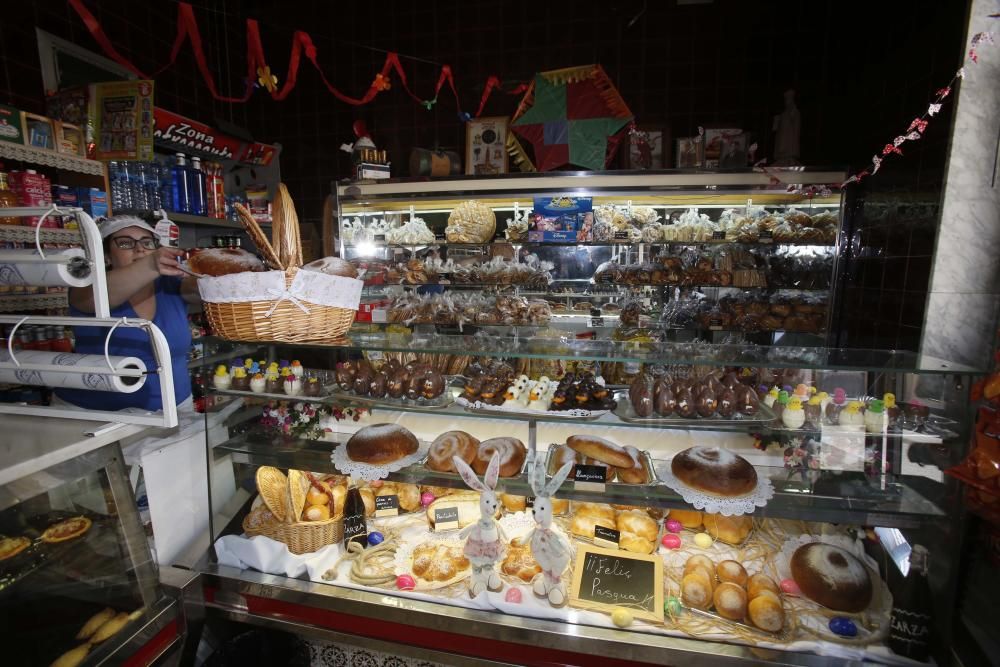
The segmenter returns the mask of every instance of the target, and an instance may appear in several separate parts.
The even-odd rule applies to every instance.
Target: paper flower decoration
[[[391,88],[391,83],[388,77],[380,73],[377,73],[372,84],[372,87],[381,92],[387,90]]]
[[[263,87],[270,93],[274,93],[277,88],[278,80],[276,76],[271,73],[269,66],[257,67],[258,80],[259,84]]]

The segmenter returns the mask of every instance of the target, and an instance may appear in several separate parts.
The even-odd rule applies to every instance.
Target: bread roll
[[[426,509],[426,515],[430,524],[434,526],[434,516],[437,509],[457,507],[459,512],[459,527],[462,528],[480,519],[479,502],[480,493],[468,491],[460,492],[434,500]]]
[[[748,580],[748,576],[746,570],[739,562],[732,560],[725,560],[718,563],[716,570],[716,574],[720,582],[728,582],[733,583],[741,587],[745,587]]]
[[[648,514],[640,510],[630,510],[619,514],[616,521],[617,529],[622,533],[627,532],[632,533],[650,542],[655,542],[658,534],[658,524]]]
[[[566,463],[571,461],[575,462],[578,460],[577,453],[566,445],[562,444],[557,444],[551,446],[551,454],[548,455],[549,465],[549,474],[554,474]]]
[[[703,524],[703,512],[695,510],[670,509],[667,518],[677,520],[685,528],[693,530],[697,530],[701,528]]]
[[[628,484],[645,484],[649,483],[649,477],[640,452],[635,447],[625,446],[626,450],[632,458],[634,463],[631,467],[617,468],[615,470],[619,481]]]
[[[482,441],[479,445],[477,454],[472,463],[473,468],[478,475],[484,474],[494,453],[500,453],[500,477],[512,477],[518,474],[523,466],[527,451],[523,443],[515,437],[498,437]]]
[[[771,578],[763,574],[759,573],[750,576],[747,581],[747,590],[748,596],[751,600],[764,592],[770,592],[777,596],[781,594],[778,586]]]
[[[572,518],[570,526],[570,532],[575,535],[588,538],[594,538],[594,526],[601,526],[611,529],[615,529],[615,523],[613,519],[609,519],[601,516],[576,514]]]
[[[596,516],[604,518],[610,522],[613,529],[616,519],[616,514],[614,509],[608,505],[602,503],[574,502],[572,508],[573,515]]]
[[[575,435],[568,438],[566,444],[575,451],[583,455],[619,468],[631,468],[633,464],[632,458],[624,448],[606,439],[594,436],[579,436]]]
[[[621,532],[619,539],[619,547],[623,550],[635,553],[646,554],[651,554],[655,549],[655,541],[647,540],[642,536],[629,532]]]
[[[102,625],[114,617],[116,613],[114,609],[108,607],[93,615],[84,625],[76,635],[76,639],[81,640],[89,639]]]
[[[501,570],[504,574],[516,577],[525,583],[530,583],[541,571],[541,567],[533,557],[529,542],[519,546],[516,540],[511,540],[504,560],[501,566]]]
[[[741,621],[745,618],[747,610],[747,594],[741,586],[730,582],[723,582],[713,591],[713,603],[717,613],[724,618],[737,621]]]
[[[780,632],[784,625],[785,617],[780,598],[772,593],[767,591],[750,600],[747,610],[748,620],[755,626],[763,630],[774,633]]]
[[[713,599],[713,589],[712,584],[708,577],[700,567],[696,567],[693,571],[683,576],[681,583],[681,598],[685,605],[697,609],[706,610],[711,606]]]
[[[732,545],[741,545],[750,533],[753,525],[752,517],[745,515],[728,517],[722,515],[706,513],[703,518],[704,528],[713,538]]]
[[[350,262],[338,257],[325,257],[306,264],[302,266],[302,270],[323,273],[329,275],[340,276],[350,278],[357,278],[358,272],[356,267]]]
[[[50,667],[75,667],[83,662],[87,656],[91,647],[90,643],[84,643],[68,651],[51,663]]]
[[[868,608],[873,594],[873,588],[868,568],[851,553],[839,547],[823,543],[813,542],[798,548],[790,560],[791,575],[806,598],[835,611],[858,613]]]
[[[702,567],[708,573],[710,578],[714,578],[715,568],[714,562],[708,557],[702,554],[698,554],[690,557],[685,563],[683,574],[687,574],[696,567]]]
[[[525,511],[526,507],[526,497],[502,493],[498,494],[498,498],[508,512],[514,512]]]
[[[353,461],[378,465],[382,465],[396,461],[406,456],[414,454],[418,449],[419,444],[416,437],[407,429],[395,424],[377,424],[364,427],[351,436],[346,445],[348,457]]]
[[[332,505],[330,509],[331,516],[339,516],[343,514],[344,506],[346,498],[347,488],[343,485],[330,486],[330,490],[332,495]]]
[[[464,431],[452,430],[441,434],[431,444],[425,464],[427,468],[440,472],[456,472],[453,462],[453,457],[457,456],[471,466],[478,452],[479,440]]]
[[[365,509],[365,517],[372,517],[375,511],[374,494],[373,489],[365,487],[367,488],[359,488],[359,492],[363,501]]]
[[[757,486],[757,473],[751,464],[741,457],[725,449],[713,447],[694,446],[679,453],[671,460],[671,473],[686,486],[709,494],[724,497],[742,496],[751,493]]]
[[[557,498],[550,498],[553,516],[566,516],[569,512],[570,503],[569,500]]]
[[[311,522],[326,520],[330,518],[330,513],[328,505],[324,504],[314,504],[306,507],[303,513],[303,520]]]
[[[266,270],[263,262],[256,256],[240,248],[210,248],[190,251],[186,266],[193,272],[205,276],[217,277],[242,272],[258,272]]]
[[[420,507],[420,491],[416,485],[402,483],[386,482],[377,491],[375,495],[377,496],[396,495],[399,503],[399,509],[404,512],[412,512]]]

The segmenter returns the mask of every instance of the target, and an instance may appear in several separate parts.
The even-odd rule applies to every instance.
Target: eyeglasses
[[[155,237],[144,237],[140,239],[136,239],[129,237],[121,237],[112,239],[119,249],[126,250],[132,250],[138,245],[147,250],[156,250],[160,245],[160,241]]]

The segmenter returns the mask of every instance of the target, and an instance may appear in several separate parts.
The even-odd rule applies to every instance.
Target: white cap
[[[148,231],[156,235],[155,229],[142,219],[135,216],[127,215],[123,215],[110,218],[100,225],[101,238],[107,238],[112,234],[122,229],[130,227],[138,227]]]

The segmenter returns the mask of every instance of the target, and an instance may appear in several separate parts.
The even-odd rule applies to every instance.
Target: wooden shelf
[[[104,177],[105,171],[105,166],[103,162],[60,153],[53,150],[47,150],[6,142],[0,142],[0,158],[12,160],[17,160],[90,175]]]

